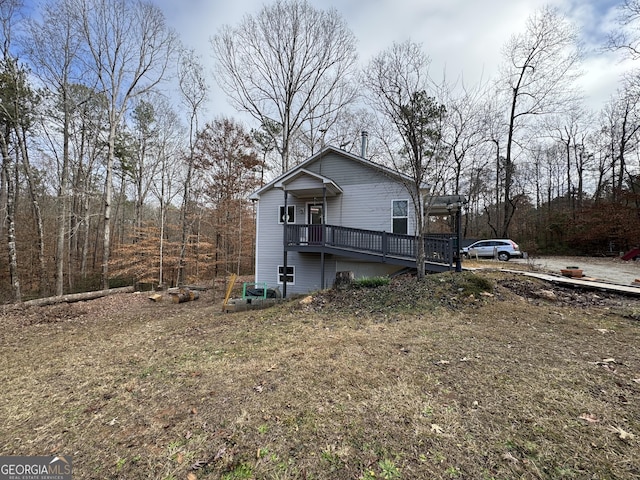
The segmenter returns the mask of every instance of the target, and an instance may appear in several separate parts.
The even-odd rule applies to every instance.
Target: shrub
[[[376,288],[382,286],[388,285],[390,282],[390,278],[381,276],[377,276],[375,277],[364,277],[353,281],[352,284],[354,288]]]

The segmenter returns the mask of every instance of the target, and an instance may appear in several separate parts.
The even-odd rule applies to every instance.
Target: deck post
[[[321,270],[321,289],[325,289],[325,257],[326,235],[326,208],[327,204],[326,199],[326,185],[323,185],[323,199],[322,216],[321,220],[322,224],[322,231]]]
[[[461,250],[461,214],[462,204],[460,201],[456,214],[456,242],[454,255],[455,255],[456,264],[455,271],[460,273],[462,270],[460,248]]]
[[[388,241],[387,232],[383,230],[382,235],[382,253],[383,263],[385,263],[386,256],[388,249]]]
[[[286,191],[286,187],[283,186],[284,196],[284,202],[283,225],[283,286],[282,297],[286,299],[287,291],[287,264],[288,260],[287,243],[287,236],[288,214],[288,207],[287,203],[288,197],[288,192]]]

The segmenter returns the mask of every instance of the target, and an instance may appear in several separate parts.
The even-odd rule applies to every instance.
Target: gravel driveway
[[[565,269],[569,266],[576,266],[582,269],[584,276],[598,279],[607,282],[624,285],[631,285],[636,279],[640,281],[640,261],[624,261],[618,258],[596,257],[572,257],[568,256],[558,257],[544,257],[531,257],[528,259],[511,259],[508,263],[532,264],[540,269],[559,274],[561,269]]]

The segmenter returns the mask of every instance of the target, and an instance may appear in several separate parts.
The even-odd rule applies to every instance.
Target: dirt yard
[[[0,399],[0,451],[4,455],[73,455],[74,478],[89,479],[420,479],[640,479],[640,328],[640,298],[558,287],[516,274],[488,270],[472,273],[431,275],[422,283],[405,277],[374,289],[330,290],[263,310],[222,315],[220,299],[207,292],[197,301],[180,304],[150,302],[145,294],[121,294],[85,302],[24,309],[5,309],[0,318],[0,378],[4,387]]]

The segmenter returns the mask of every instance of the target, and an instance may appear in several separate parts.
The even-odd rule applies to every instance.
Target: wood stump
[[[173,303],[182,303],[199,299],[199,292],[192,290],[188,288],[181,288],[176,291],[169,291]]]
[[[339,289],[348,287],[355,279],[354,273],[351,271],[342,271],[336,273],[336,278],[334,282],[334,288]]]

